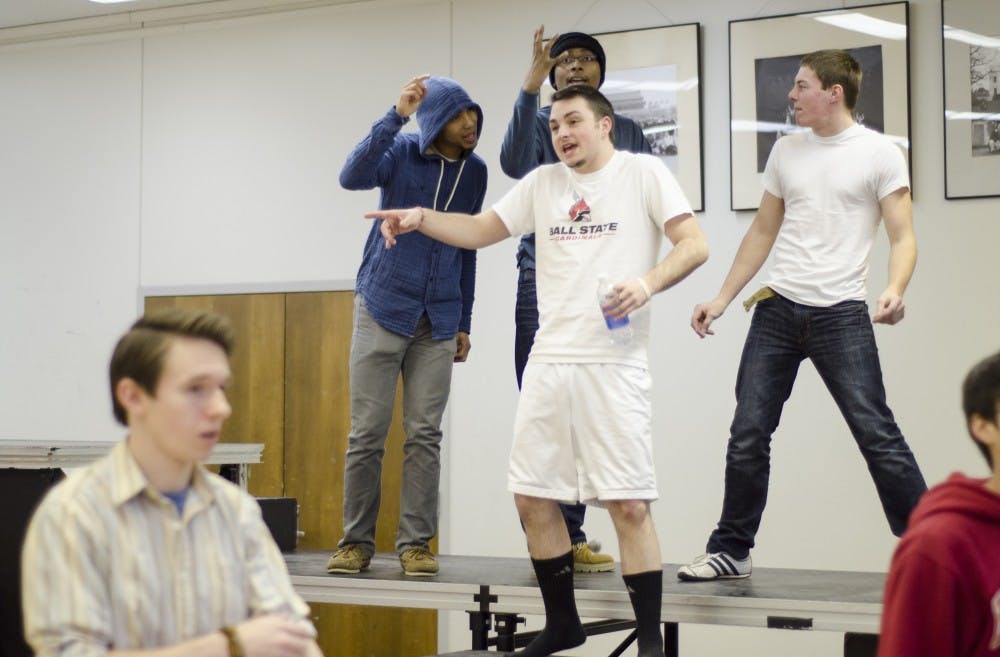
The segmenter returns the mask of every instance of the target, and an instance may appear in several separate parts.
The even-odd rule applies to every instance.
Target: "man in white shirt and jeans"
[[[690,325],[701,338],[714,334],[710,327],[757,272],[773,249],[773,265],[764,287],[744,304],[756,307],[743,352],[736,385],[737,406],[728,445],[722,517],[707,543],[706,553],[677,572],[682,581],[748,577],[751,571],[750,551],[766,504],[771,436],[778,425],[783,404],[789,396],[800,362],[809,357],[833,396],[867,462],[893,534],[904,532],[911,511],[927,486],[888,406],[871,323],[895,324],[904,317],[903,295],[916,264],[916,250],[907,167],[901,152],[887,137],[855,123],[852,114],[860,89],[861,67],[845,50],[824,50],[805,55],[788,97],[794,106],[797,125],[811,129],[783,137],[774,145],[763,175],[764,193],[756,216],[742,242],[718,297],[696,307]],[[865,304],[869,255],[879,223],[883,221],[890,241],[889,280],[870,319]]]

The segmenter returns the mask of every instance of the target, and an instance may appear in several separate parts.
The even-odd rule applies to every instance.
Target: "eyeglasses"
[[[556,65],[564,68],[568,68],[572,66],[576,63],[585,64],[596,62],[598,61],[598,56],[591,54],[584,55],[574,56],[567,55],[558,59]]]

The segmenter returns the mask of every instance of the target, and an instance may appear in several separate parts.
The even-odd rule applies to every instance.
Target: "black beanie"
[[[598,87],[602,86],[605,79],[606,57],[603,48],[595,38],[587,34],[579,32],[569,32],[559,36],[554,43],[551,50],[551,57],[556,58],[562,53],[572,48],[581,48],[589,50],[596,56],[600,69],[600,79]],[[555,66],[550,70],[549,78],[551,85],[555,90]]]

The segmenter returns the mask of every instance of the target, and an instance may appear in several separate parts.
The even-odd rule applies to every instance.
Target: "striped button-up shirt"
[[[182,516],[172,502],[149,484],[123,440],[104,458],[70,475],[45,496],[29,525],[22,554],[22,595],[26,638],[38,657],[103,655],[109,650],[144,649],[169,646],[234,625],[260,613],[283,612],[310,625],[308,607],[294,591],[282,557],[262,519],[259,505],[249,494],[200,466],[196,467]]]

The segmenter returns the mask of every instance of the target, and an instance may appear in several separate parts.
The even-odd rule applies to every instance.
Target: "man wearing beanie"
[[[345,465],[343,522],[344,535],[326,567],[330,573],[355,573],[368,568],[375,549],[375,528],[379,510],[382,456],[392,415],[397,378],[402,374],[405,439],[399,524],[395,546],[405,575],[428,576],[438,573],[438,563],[428,544],[438,531],[441,419],[448,399],[453,362],[464,362],[468,353],[476,267],[476,251],[449,246],[418,233],[406,236],[395,250],[384,249],[377,224],[368,235],[356,281],[354,319],[350,361],[351,427]],[[422,206],[444,211],[479,213],[487,188],[487,169],[482,159],[473,153],[483,125],[482,111],[461,86],[449,79],[424,75],[411,79],[402,89],[397,104],[374,123],[369,134],[352,150],[340,174],[340,185],[349,190],[380,188],[382,208]],[[415,113],[421,131],[401,133],[401,129]]]
[[[599,42],[590,35],[574,32],[554,36],[546,44],[543,40],[544,27],[540,26],[534,33],[533,59],[514,107],[514,111],[503,140],[500,157],[501,167],[508,176],[519,180],[538,166],[559,161],[552,144],[549,125],[551,106],[538,108],[538,95],[546,75],[556,90],[576,83],[598,88],[604,83],[606,68],[605,54]],[[519,388],[538,325],[538,314],[535,283],[535,242],[533,233],[523,236],[517,249],[518,288],[515,312],[515,370]],[[614,570],[614,562],[612,556],[592,551],[583,528],[586,505],[576,504],[560,506],[570,533],[574,557],[574,567],[577,572],[600,572]],[[617,149],[650,154],[651,149],[639,126],[627,117],[614,114],[613,143]]]

